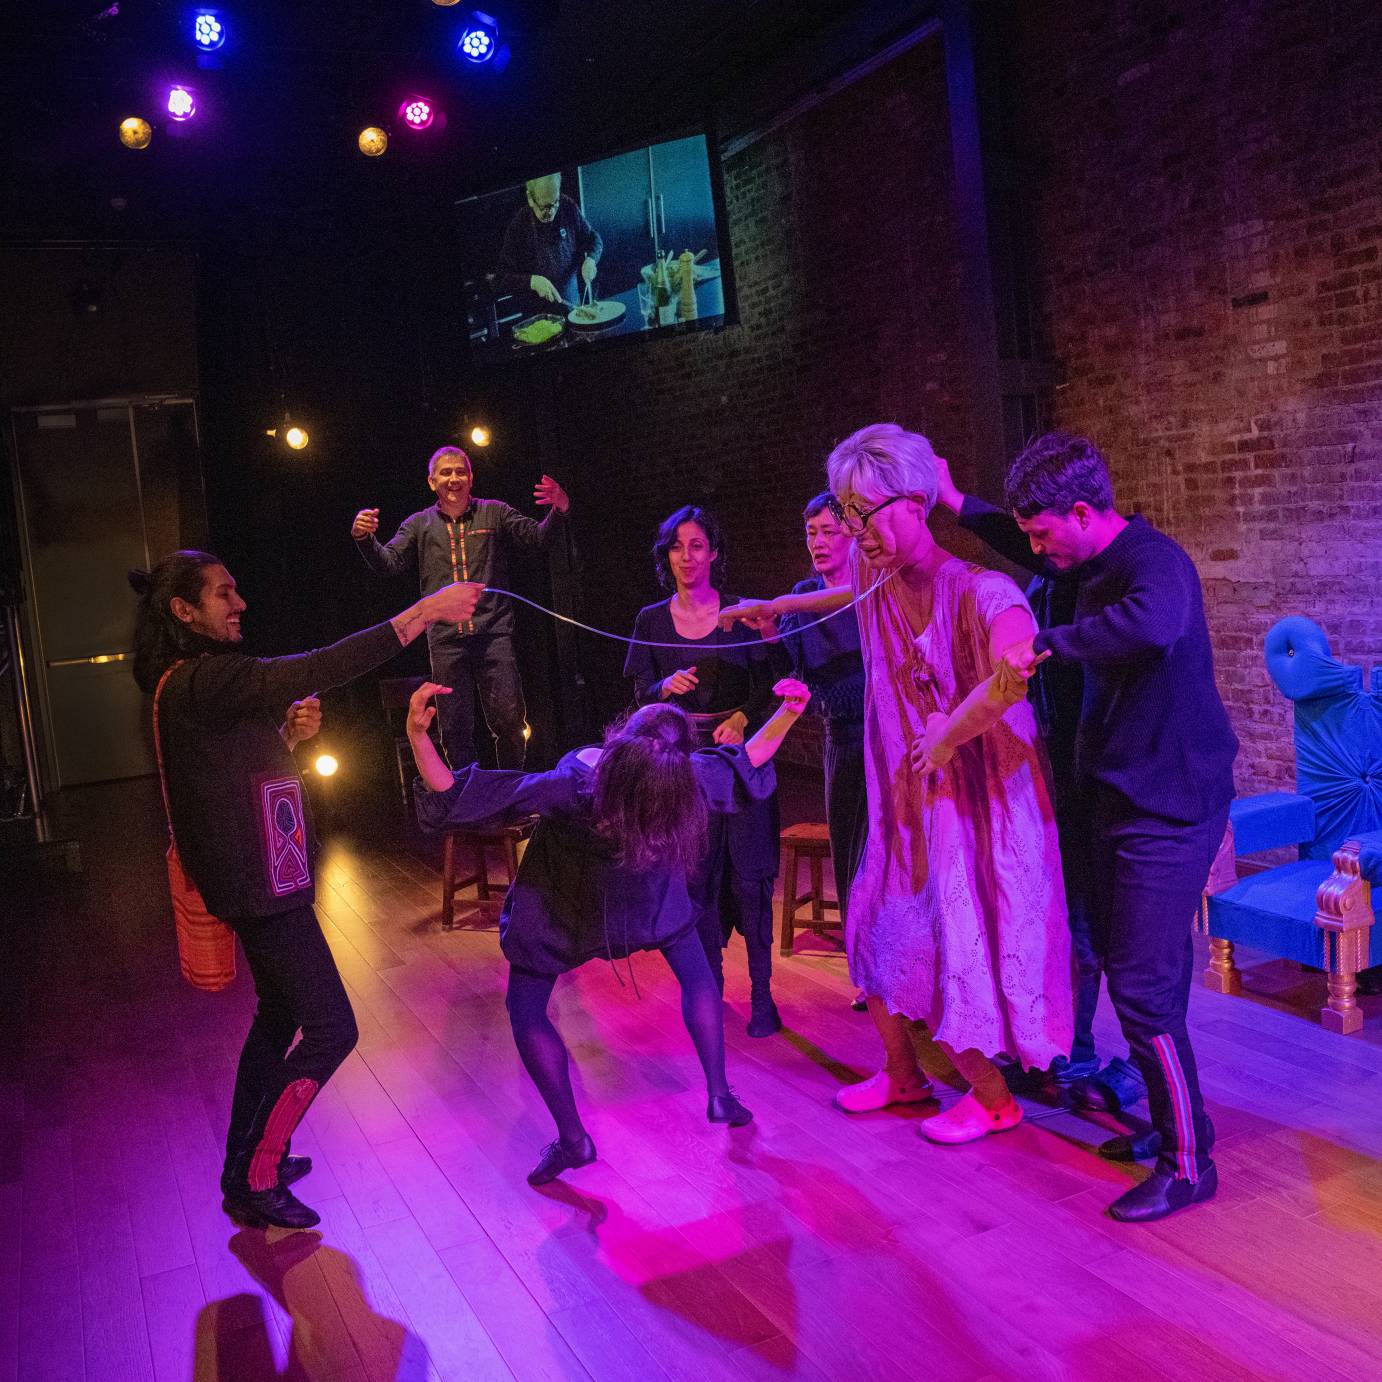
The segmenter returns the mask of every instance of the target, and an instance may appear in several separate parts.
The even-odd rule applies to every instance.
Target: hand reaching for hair
[[[779,680],[773,687],[773,693],[781,698],[784,709],[798,715],[804,712],[811,698],[810,689],[801,681],[790,677]]]
[[[425,680],[410,697],[406,725],[406,731],[409,737],[426,736],[437,712],[436,704],[432,702],[434,696],[451,694],[451,688]]]

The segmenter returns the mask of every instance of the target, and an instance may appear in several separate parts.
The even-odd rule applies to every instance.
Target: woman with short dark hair
[[[775,655],[767,644],[744,646],[746,639],[720,630],[719,615],[735,599],[721,594],[726,550],[719,523],[702,507],[683,506],[660,525],[652,550],[658,578],[671,597],[643,608],[635,619],[633,637],[658,646],[635,643],[629,649],[623,673],[634,680],[638,704],[670,703],[689,713],[700,745],[741,743],[768,713]],[[772,892],[779,854],[776,794],[733,817],[712,821],[706,860],[693,879],[692,890],[700,909],[698,927],[711,967],[723,992],[722,950],[735,928],[744,934],[751,985],[750,1036],[767,1037],[780,1030],[781,1022],[770,989],[773,935]]]

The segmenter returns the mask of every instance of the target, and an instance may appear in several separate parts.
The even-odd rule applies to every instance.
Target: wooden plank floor
[[[1195,988],[1191,1019],[1218,1141],[1222,1188],[1216,1202],[1153,1227],[1118,1226],[1102,1210],[1135,1175],[1092,1154],[1106,1128],[1034,1101],[1019,1130],[963,1149],[935,1149],[916,1136],[922,1109],[849,1120],[829,1106],[839,1082],[871,1069],[877,1051],[867,1018],[852,1013],[842,960],[820,952],[778,962],[776,989],[788,1032],[765,1042],[745,1037],[747,985],[741,945],[730,950],[727,1017],[732,1081],[758,1117],[733,1132],[704,1123],[702,1085],[670,975],[656,955],[635,958],[638,994],[598,963],[559,986],[556,1003],[600,1160],[539,1193],[523,1182],[550,1128],[511,1046],[503,1005],[505,974],[492,928],[441,933],[433,856],[382,830],[366,845],[332,842],[321,865],[320,916],[359,1015],[361,1045],[312,1109],[296,1144],[317,1163],[300,1192],[324,1217],[317,1233],[241,1231],[220,1213],[216,1182],[234,1061],[253,1001],[245,974],[223,995],[198,995],[178,979],[163,888],[156,793],[142,782],[88,791],[75,808],[87,873],[13,892],[0,1037],[0,1382],[158,1379],[607,1379],[1356,1378],[1382,1376],[1382,1017],[1375,1000],[1361,1037],[1337,1038],[1315,1026],[1321,980],[1265,958],[1248,969],[1250,996],[1229,1000]],[[1101,1039],[1119,1051],[1110,1013],[1100,1010]]]

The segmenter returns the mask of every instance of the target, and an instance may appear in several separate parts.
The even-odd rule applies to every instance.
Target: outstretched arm
[[[352,634],[323,649],[263,660],[233,653],[193,660],[188,666],[188,707],[199,720],[217,723],[259,711],[277,715],[285,705],[347,682],[383,664],[422,633],[431,622],[459,622],[471,617],[483,585],[457,582],[424,597],[386,623]]]
[[[1041,658],[1036,659],[1026,672],[1019,671],[1002,655],[1010,648],[1030,639],[1035,631],[1034,621],[1025,606],[1013,606],[996,617],[990,628],[989,644],[990,658],[995,668],[991,676],[978,684],[950,715],[937,713],[928,717],[924,737],[911,747],[911,761],[915,770],[924,773],[944,767],[960,745],[986,732],[1015,704],[1025,697],[1027,681]]]
[[[782,698],[779,707],[756,734],[745,745],[746,756],[754,767],[760,767],[774,756],[787,734],[805,709],[810,699],[810,692],[803,682],[784,677],[773,688],[774,694]]]
[[[410,698],[407,725],[408,737],[421,778],[428,790],[414,796],[419,825],[430,831],[515,822],[554,811],[571,809],[578,795],[574,778],[560,769],[542,773],[482,769],[473,764],[453,774],[442,761],[427,732],[435,714],[435,706],[429,703],[434,695],[451,693],[449,688],[425,681]]]
[[[453,785],[453,775],[441,758],[428,732],[437,712],[437,707],[432,701],[435,696],[452,694],[451,688],[425,680],[410,698],[406,723],[406,732],[419,774],[431,792],[444,792]]]
[[[770,627],[775,620],[790,614],[827,614],[845,607],[854,597],[850,586],[836,586],[818,590],[784,595],[765,601],[748,600],[723,608],[720,615],[720,626],[729,631],[737,621],[761,632]]]

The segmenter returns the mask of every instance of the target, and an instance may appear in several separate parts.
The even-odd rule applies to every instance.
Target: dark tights
[[[572,1146],[585,1136],[571,1084],[567,1047],[547,1013],[556,978],[514,967],[510,971],[506,1001],[515,1043],[525,1067],[554,1118],[561,1141]],[[695,931],[691,929],[661,951],[681,986],[683,1020],[697,1050],[710,1096],[726,1093],[722,1000],[703,949]]]

